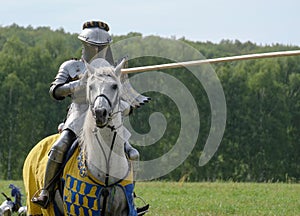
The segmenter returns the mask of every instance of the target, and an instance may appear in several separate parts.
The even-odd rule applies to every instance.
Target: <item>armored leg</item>
[[[124,147],[125,152],[130,160],[134,160],[135,161],[139,159],[139,154],[138,150],[132,147],[129,143],[130,142],[125,142]]]
[[[44,186],[40,193],[38,197],[33,197],[31,201],[39,205],[43,208],[47,208],[48,205],[51,197],[53,197],[54,190],[55,186],[55,179],[54,179],[60,168],[62,163],[63,163],[65,156],[66,153],[76,138],[76,136],[72,131],[68,130],[63,130],[59,138],[53,145],[50,151],[48,156],[48,160],[45,172],[44,181]]]

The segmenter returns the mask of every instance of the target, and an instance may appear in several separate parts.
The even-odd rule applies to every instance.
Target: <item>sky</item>
[[[300,0],[294,0],[193,0],[151,0],[147,1],[137,0],[52,0],[0,0],[0,26],[8,26],[14,23],[25,27],[30,26],[35,27],[47,26],[54,30],[62,28],[67,32],[74,33],[80,33],[82,25],[85,21],[96,20],[102,20],[109,24],[110,28],[110,33],[114,35],[122,35],[132,32],[138,32],[143,34],[144,36],[153,35],[164,37],[180,38],[184,37],[189,40],[195,41],[219,43],[222,39],[229,40],[238,40],[242,42],[250,41],[259,45],[270,45],[278,43],[285,45],[295,45],[300,46]]]

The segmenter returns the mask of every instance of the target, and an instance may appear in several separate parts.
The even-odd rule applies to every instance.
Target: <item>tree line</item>
[[[216,64],[211,66],[218,76],[223,88],[226,100],[227,117],[225,132],[219,148],[210,161],[204,166],[200,167],[198,163],[211,126],[211,113],[209,100],[205,90],[193,75],[186,73],[184,68],[166,70],[165,72],[175,77],[186,85],[196,101],[201,121],[197,142],[193,150],[186,160],[172,172],[160,178],[175,181],[183,178],[192,181],[208,181],[225,180],[262,182],[266,181],[299,182],[300,174],[300,57],[284,57]],[[81,58],[81,45],[76,34],[67,33],[63,29],[53,30],[47,27],[22,27],[14,24],[6,27],[0,27],[0,143],[0,179],[21,179],[23,162],[31,148],[44,137],[57,132],[57,125],[65,118],[67,106],[71,102],[68,99],[58,102],[51,99],[48,93],[50,84],[53,80],[61,63],[71,58]],[[177,140],[180,129],[180,114],[173,101],[165,95],[154,92],[145,93],[152,98],[151,102],[140,109],[133,112],[129,119],[134,129],[140,133],[147,133],[151,128],[148,122],[151,112],[162,112],[167,122],[167,127],[163,137],[151,146],[137,146],[140,152],[142,160],[154,159],[169,151]],[[237,40],[223,40],[218,43],[191,41],[181,38],[177,41],[187,44],[197,50],[207,58],[212,58],[253,53],[300,49],[296,46],[278,44],[266,45],[258,45],[249,41],[243,43]],[[143,57],[129,60],[129,67],[168,63],[168,59],[153,57]],[[138,53],[146,50],[150,51],[154,47],[148,46],[139,47],[139,43],[129,43],[122,47],[124,53]],[[142,35],[132,32],[121,36],[113,35],[114,42]],[[167,52],[179,55],[184,51],[170,47]],[[156,36],[150,36],[151,40],[155,41],[161,38]]]

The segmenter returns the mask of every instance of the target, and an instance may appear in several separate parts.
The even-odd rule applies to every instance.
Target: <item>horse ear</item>
[[[88,73],[93,74],[95,73],[95,69],[92,65],[85,61],[85,65]]]
[[[115,68],[115,75],[118,77],[122,76],[121,75],[121,70],[124,66],[127,61],[127,59],[125,56]]]
[[[89,76],[90,76],[91,73],[88,68],[87,71],[83,74],[80,76],[81,81],[83,82],[87,82]]]

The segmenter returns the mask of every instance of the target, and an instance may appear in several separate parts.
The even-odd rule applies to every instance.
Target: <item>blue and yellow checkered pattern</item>
[[[64,192],[64,196],[65,208],[67,215],[100,215],[100,200],[102,185],[96,185],[84,182],[69,175],[67,175],[66,178]]]
[[[104,183],[92,178],[92,176],[81,176],[79,169],[73,168],[78,166],[78,157],[81,153],[77,147],[73,155],[67,163],[64,170],[63,174],[64,188],[63,194],[64,207],[65,215],[100,215],[101,208],[100,203],[101,192],[104,187]],[[126,197],[129,210],[128,216],[135,216],[137,215],[133,200],[133,192],[134,188],[133,179],[132,169],[127,178],[115,186],[123,188]]]

